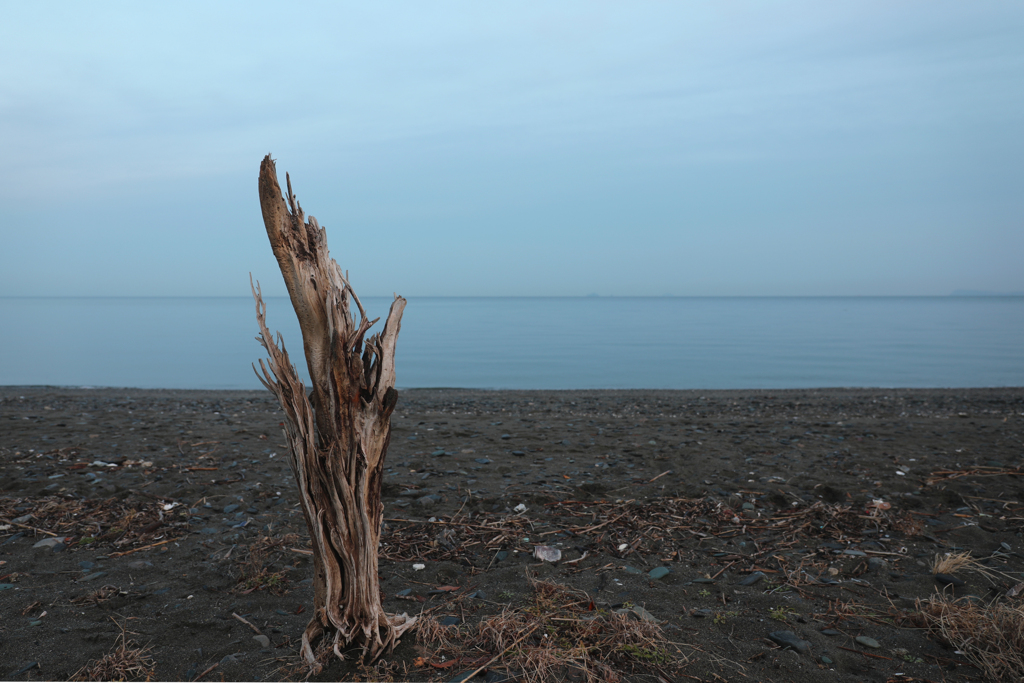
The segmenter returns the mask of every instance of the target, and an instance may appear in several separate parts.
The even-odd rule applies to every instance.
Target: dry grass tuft
[[[992,681],[1024,681],[1024,607],[1000,603],[983,604],[968,598],[952,599],[947,596],[935,594],[924,603],[918,603],[918,612],[928,629],[964,655]]]
[[[932,564],[932,574],[945,574],[949,575],[966,568],[970,569],[977,563],[971,556],[970,551],[955,553],[936,554]]]
[[[125,623],[117,623],[120,630],[113,650],[98,660],[91,661],[72,675],[70,681],[111,681],[152,680],[155,676],[155,662],[149,655],[151,647],[139,648],[135,642],[126,638],[127,633]]]
[[[945,555],[936,554],[932,564],[932,573],[950,575],[960,571],[970,571],[983,576],[994,584],[999,583],[1000,578],[1014,580],[1011,576],[999,571],[991,569],[972,557],[969,551],[957,553],[945,553]]]
[[[237,584],[235,591],[243,594],[247,594],[257,590],[266,590],[277,595],[281,595],[287,592],[289,581],[284,570],[270,571],[274,559],[280,557],[280,550],[284,545],[285,539],[261,535],[250,544],[244,556],[237,561]]]
[[[597,610],[587,593],[548,582],[533,582],[532,602],[521,609],[508,609],[473,626],[443,626],[430,615],[421,616],[416,636],[429,655],[416,660],[418,665],[435,669],[450,669],[452,673],[497,667],[528,683],[571,679],[592,683],[621,680],[641,674],[659,676],[663,671],[678,669],[687,659],[666,639],[659,625],[632,615]]]

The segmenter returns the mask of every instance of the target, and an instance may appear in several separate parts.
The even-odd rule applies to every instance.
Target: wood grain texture
[[[282,196],[273,160],[267,155],[260,166],[259,195],[266,230],[299,321],[312,390],[308,396],[279,334],[276,343],[265,324],[265,307],[258,284],[252,286],[260,334],[257,339],[270,355],[268,361],[260,360],[259,380],[276,396],[286,417],[285,431],[304,515],[313,541],[315,610],[302,638],[302,653],[314,670],[320,670],[311,644],[322,635],[333,636],[333,649],[340,658],[340,647],[359,641],[369,662],[391,649],[403,633],[415,624],[415,616],[384,614],[378,582],[378,548],[383,512],[380,496],[383,466],[390,438],[390,418],[396,404],[394,353],[406,300],[396,295],[381,333],[365,338],[372,324],[344,274],[329,254],[326,233],[312,216],[307,219],[287,180],[287,197]]]

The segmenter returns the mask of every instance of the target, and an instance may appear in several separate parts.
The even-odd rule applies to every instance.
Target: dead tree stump
[[[276,344],[265,323],[265,307],[258,284],[253,288],[260,334],[257,339],[270,355],[267,363],[260,359],[260,381],[276,396],[286,417],[285,430],[301,504],[313,544],[315,609],[302,637],[301,653],[314,669],[320,670],[311,645],[320,635],[333,636],[333,652],[355,641],[362,644],[364,658],[371,661],[392,648],[403,633],[415,624],[415,616],[386,614],[381,603],[378,576],[378,546],[383,517],[381,490],[383,467],[390,436],[390,418],[396,404],[394,353],[406,300],[396,295],[381,333],[363,339],[376,320],[370,320],[344,274],[329,254],[325,231],[311,215],[307,221],[287,178],[288,200],[282,197],[273,160],[267,155],[260,164],[259,195],[265,227],[299,321],[312,388],[309,399],[279,335]],[[350,309],[350,299],[358,311],[358,319]]]

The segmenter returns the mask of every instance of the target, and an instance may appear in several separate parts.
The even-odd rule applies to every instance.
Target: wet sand
[[[917,601],[943,589],[928,569],[935,554],[967,550],[1008,577],[1024,580],[1024,477],[1006,473],[1024,465],[1024,388],[953,390],[617,391],[534,391],[406,390],[399,396],[383,493],[386,524],[379,571],[387,610],[443,614],[470,624],[529,597],[528,574],[585,590],[602,609],[643,606],[691,657],[678,680],[890,680],[899,672],[920,681],[981,679],[966,659],[923,631],[894,626],[890,610],[912,612]],[[215,665],[202,680],[278,680],[287,674],[312,605],[307,539],[273,397],[266,392],[0,387],[0,676],[7,680],[63,680],[113,647],[123,619],[137,642],[151,645],[158,680],[192,680]],[[390,659],[409,680],[451,680],[461,669],[413,665],[428,653],[408,635]],[[944,589],[989,600],[1012,585],[965,574],[966,586]],[[808,654],[779,649],[767,635],[787,629],[810,645]],[[335,662],[315,680],[354,679],[361,671]],[[531,553],[539,542],[562,551],[558,563],[537,561]],[[473,525],[503,529],[503,534],[475,534]],[[873,638],[881,647],[865,648],[855,637]]]

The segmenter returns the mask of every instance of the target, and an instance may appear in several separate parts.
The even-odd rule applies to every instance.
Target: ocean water
[[[396,361],[399,387],[439,387],[541,389],[639,388],[695,389],[846,387],[977,387],[1024,386],[1024,297],[678,298],[592,298],[411,298],[404,314]],[[255,306],[250,298],[0,298],[0,385],[39,385],[222,389],[261,388],[251,366],[263,353],[256,341]],[[279,330],[305,378],[298,324],[286,297],[271,297],[266,300],[270,330]],[[370,298],[363,301],[371,315],[386,316],[390,299]]]

